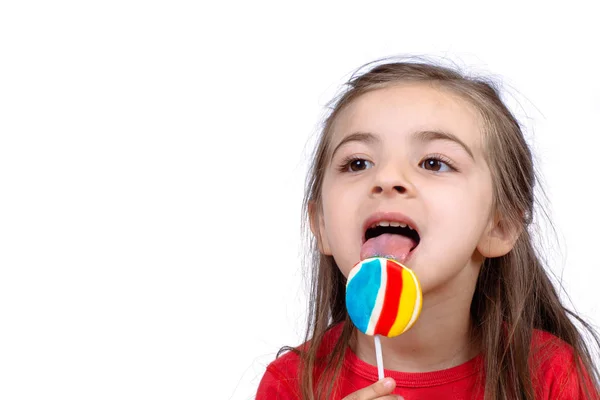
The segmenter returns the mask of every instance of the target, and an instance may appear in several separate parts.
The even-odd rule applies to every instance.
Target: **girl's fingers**
[[[345,397],[343,400],[383,400],[402,399],[402,396],[391,395],[396,385],[395,381],[391,378],[385,378],[367,387],[357,391]]]

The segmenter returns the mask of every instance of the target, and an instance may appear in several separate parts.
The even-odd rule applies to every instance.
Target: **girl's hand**
[[[357,391],[343,398],[343,400],[404,400],[402,396],[391,394],[396,386],[395,381],[391,378],[387,377],[367,387]]]

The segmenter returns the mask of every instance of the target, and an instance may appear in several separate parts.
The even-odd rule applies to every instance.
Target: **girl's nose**
[[[407,190],[405,186],[400,185],[396,185],[392,187],[388,190],[387,189],[383,187],[378,185],[373,188],[373,193],[376,194],[380,194],[388,191],[391,192],[396,192],[400,194],[404,194]]]
[[[384,196],[389,195],[395,195],[399,194],[404,195],[409,195],[414,192],[414,188],[407,176],[397,169],[387,168],[384,170],[380,170],[378,174],[375,177],[371,193]]]

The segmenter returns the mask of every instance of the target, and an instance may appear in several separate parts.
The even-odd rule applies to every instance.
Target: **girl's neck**
[[[473,293],[467,290],[467,293],[451,296],[436,295],[426,296],[421,315],[413,327],[407,332],[395,338],[381,337],[384,369],[407,372],[426,372],[447,369],[464,363],[476,356],[481,350],[480,341],[472,325],[470,314],[470,306]],[[357,332],[351,343],[351,348],[359,358],[372,365],[376,365],[374,342],[373,337]]]

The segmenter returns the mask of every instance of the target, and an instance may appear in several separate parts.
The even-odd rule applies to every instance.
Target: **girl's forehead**
[[[369,132],[381,136],[382,140],[402,140],[415,132],[427,130],[449,132],[474,147],[480,148],[482,140],[482,126],[481,119],[477,110],[473,105],[448,89],[422,83],[403,83],[365,93],[352,101],[338,115],[333,126],[331,141],[334,145],[342,140],[345,136],[358,132]]]

